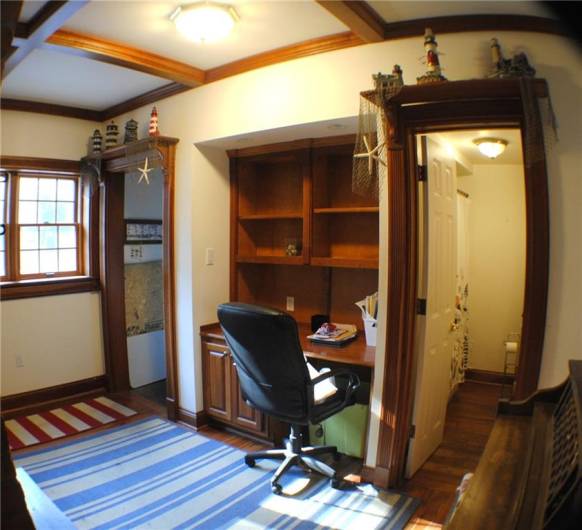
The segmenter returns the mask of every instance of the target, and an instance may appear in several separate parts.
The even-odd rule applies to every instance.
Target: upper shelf
[[[269,220],[286,220],[284,219],[294,220],[292,219],[302,220],[303,216],[302,212],[282,212],[278,213],[274,213],[258,214],[249,214],[239,215],[238,219],[241,221]]]

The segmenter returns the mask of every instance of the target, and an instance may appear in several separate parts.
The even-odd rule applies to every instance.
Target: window
[[[77,163],[66,161],[65,169],[43,169],[42,159],[29,159],[31,167],[7,168],[3,157],[0,175],[0,277],[2,281],[2,298],[10,298],[13,286],[18,288],[13,292],[23,293],[23,286],[28,296],[33,296],[90,290],[87,285],[79,285],[80,278],[89,279],[92,255],[88,243],[96,241],[96,237],[89,233],[90,220],[88,215],[95,200],[95,188],[82,181],[78,171],[70,171]],[[49,167],[58,166],[58,161],[45,161]],[[51,283],[60,285],[55,289],[47,288]],[[92,288],[96,288],[96,280],[92,279]],[[32,285],[42,289],[28,289]],[[67,284],[74,280],[73,288]]]

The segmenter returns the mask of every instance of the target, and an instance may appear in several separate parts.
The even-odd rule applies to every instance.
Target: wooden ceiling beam
[[[385,40],[385,22],[379,14],[365,1],[316,0],[318,4],[328,11],[343,23],[356,35],[362,39],[365,43],[378,42]]]
[[[9,56],[16,50],[12,45],[13,40],[17,32],[18,20],[22,6],[22,0],[15,1],[7,0],[2,2],[1,3],[1,44],[1,64],[2,72],[4,69],[4,65]]]
[[[18,45],[6,59],[2,73],[2,79],[6,76],[36,48],[37,48],[49,37],[63,25],[66,21],[86,4],[89,0],[77,0],[73,1],[50,1],[45,4],[26,25],[26,39],[18,39]]]
[[[212,82],[248,71],[279,63],[312,55],[360,45],[365,43],[362,39],[351,32],[337,34],[321,37],[269,51],[245,58],[213,68],[206,70],[206,83]]]
[[[48,38],[41,48],[60,52],[67,53],[134,70],[170,80],[176,83],[193,87],[203,84],[205,80],[205,74],[203,70],[181,62],[120,43],[88,35],[65,30],[58,30]]]
[[[0,108],[3,110],[11,110],[25,112],[29,112],[81,119],[90,121],[101,122],[106,119],[103,111],[94,110],[48,103],[6,98],[0,99]]]

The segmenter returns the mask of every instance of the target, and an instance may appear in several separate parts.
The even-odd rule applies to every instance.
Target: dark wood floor
[[[501,394],[501,386],[474,382],[463,383],[448,404],[443,443],[404,487],[404,491],[422,500],[422,504],[414,515],[406,529],[440,528],[446,517],[455,499],[455,491],[465,473],[474,471],[482,453],[495,420],[497,402]]]
[[[413,496],[423,500],[421,505],[407,526],[407,530],[432,529],[441,527],[455,498],[455,490],[464,474],[475,470],[494,422],[497,402],[501,393],[501,386],[479,383],[465,382],[451,400],[448,406],[443,443],[415,475],[404,485],[403,490]],[[129,422],[150,415],[166,417],[166,409],[158,399],[151,399],[147,392],[134,391],[110,394],[110,397],[138,411],[139,415],[124,421]],[[264,449],[265,445],[229,432],[211,427],[205,427],[199,431],[207,436],[246,451],[254,451]],[[357,475],[358,461],[347,457],[339,463],[342,475]],[[39,408],[19,411],[19,414],[36,412],[41,409],[53,408],[61,403],[52,403]],[[33,448],[20,450],[24,452],[37,449]],[[58,441],[46,445],[56,445],[62,442]],[[82,437],[86,434],[80,434],[75,437]],[[105,426],[98,430],[109,428]]]

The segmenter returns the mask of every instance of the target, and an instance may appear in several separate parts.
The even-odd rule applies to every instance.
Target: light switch
[[[215,256],[215,252],[214,248],[207,248],[206,251],[205,265],[214,265]]]
[[[286,299],[286,310],[289,311],[294,311],[294,297],[292,296],[287,296]]]

